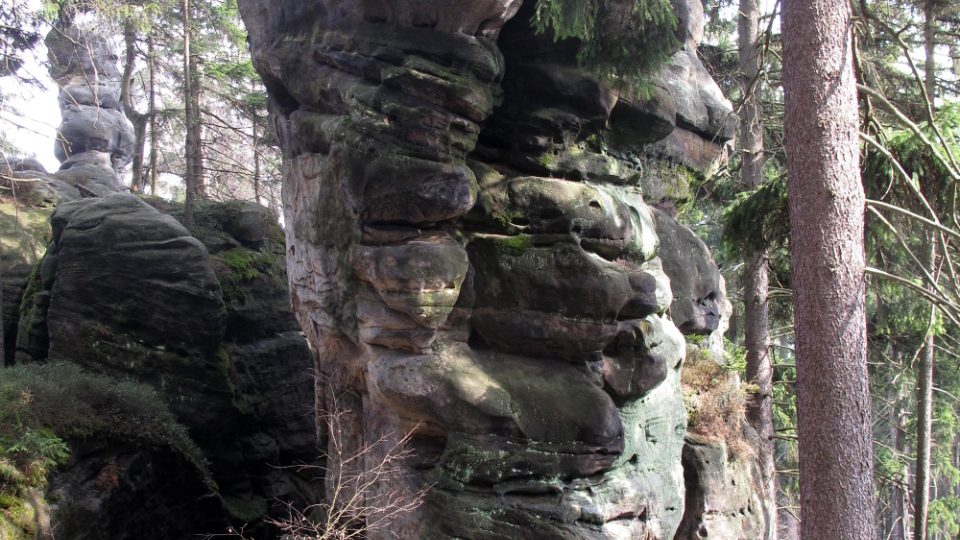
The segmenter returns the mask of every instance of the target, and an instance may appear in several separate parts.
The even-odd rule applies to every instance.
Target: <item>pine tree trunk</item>
[[[931,307],[930,322],[931,327],[926,336],[924,346],[917,369],[917,449],[915,479],[914,540],[927,540],[927,522],[930,499],[930,478],[932,431],[933,382],[935,354],[935,338],[932,329],[937,317],[936,307]],[[924,88],[931,112],[935,109],[936,89],[936,67],[934,55],[935,47],[936,0],[927,0],[924,5],[924,47],[926,55]],[[927,237],[930,248],[927,261],[929,274],[936,277],[936,249],[937,235],[931,232]],[[934,184],[937,179],[925,179],[924,192],[934,207],[938,206],[938,186]]]
[[[757,251],[750,256],[744,281],[745,293],[744,313],[747,356],[746,378],[758,389],[747,408],[747,418],[758,435],[757,456],[766,502],[767,539],[777,539],[777,491],[773,417],[772,412],[773,374],[770,355],[768,292],[768,257],[765,251]],[[764,129],[759,97],[759,7],[756,0],[740,0],[740,12],[738,20],[740,74],[743,99],[740,111],[740,147],[742,158],[742,182],[745,189],[752,190],[763,184],[764,152]]]
[[[930,325],[917,368],[917,448],[915,480],[914,540],[927,540],[927,519],[929,507],[932,425],[933,385],[935,340],[933,330],[937,315],[935,307],[931,307]],[[932,233],[927,236],[930,247],[928,263],[935,277],[936,245],[936,234]]]
[[[150,177],[151,195],[157,196],[158,162],[158,147],[156,95],[156,73],[154,43],[152,35],[149,35],[147,42],[148,46],[149,92],[149,106],[150,128]]]
[[[204,180],[204,158],[202,110],[202,86],[196,53],[189,56],[191,81],[191,108],[193,115],[191,127],[191,139],[194,146],[192,155],[194,162],[192,167],[193,187],[196,197],[203,199],[206,195],[206,188]]]
[[[801,514],[801,532],[803,540],[873,540],[875,532],[871,406],[867,368],[865,301],[864,211],[865,199],[859,169],[857,98],[852,60],[851,7],[845,0],[785,0],[783,8],[785,139],[789,170],[789,201],[791,232],[791,261],[794,291]]]
[[[926,0],[924,7],[924,40],[925,60],[924,65],[925,77],[924,84],[925,90],[932,106],[935,106],[936,101],[936,63],[935,58],[937,13],[938,9],[937,0]]]
[[[194,201],[196,193],[194,172],[196,143],[193,138],[195,134],[193,128],[194,118],[192,90],[192,81],[190,53],[190,9],[189,0],[183,0],[182,4],[183,14],[183,77],[186,139],[185,144],[185,172],[184,176],[185,192],[184,225],[189,228],[193,225]]]
[[[133,105],[131,86],[135,72],[136,56],[136,29],[131,18],[124,21],[125,60],[121,83],[121,102],[127,117],[133,124],[135,136],[130,188],[132,192],[139,193],[143,191],[144,182],[143,171],[146,136],[147,116],[138,112]]]
[[[253,184],[255,200],[256,204],[261,204],[261,179],[260,181],[261,171],[259,140],[257,120],[254,115],[252,135],[254,169]]]
[[[251,108],[252,128],[252,142],[254,166],[254,172],[253,183],[256,204],[261,204],[261,169],[260,140],[257,112],[256,108]],[[251,81],[251,91],[256,91],[256,86],[255,82]]]

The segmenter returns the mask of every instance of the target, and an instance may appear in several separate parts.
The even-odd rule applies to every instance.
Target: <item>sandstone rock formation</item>
[[[759,478],[759,471],[752,470],[752,462],[743,460],[731,461],[726,445],[721,441],[715,441],[692,435],[687,438],[683,453],[684,472],[687,484],[685,517],[675,538],[684,540],[689,539],[718,538],[734,540],[766,539],[763,504],[758,494],[762,492],[753,479]]]
[[[78,190],[83,197],[102,196],[121,191],[122,187],[120,175],[132,159],[134,140],[133,126],[124,113],[120,99],[121,74],[117,66],[118,56],[114,46],[105,36],[89,25],[66,23],[55,26],[46,37],[51,76],[60,88],[59,101],[62,117],[54,152],[62,165],[53,176]]]
[[[59,524],[58,536],[81,539],[164,538],[223,532],[228,524],[249,524],[248,532],[267,537],[257,524],[264,516],[285,516],[285,502],[303,507],[320,499],[319,473],[298,466],[320,464],[313,418],[314,404],[311,354],[290,309],[286,287],[282,234],[269,210],[249,203],[207,203],[197,208],[195,227],[190,232],[176,220],[183,208],[156,200],[155,207],[127,193],[101,198],[88,198],[60,205],[52,215],[53,241],[24,289],[4,298],[6,312],[19,305],[19,322],[7,331],[17,336],[15,363],[66,362],[117,380],[131,379],[154,387],[207,459],[213,484],[207,486],[192,467],[171,453],[133,441],[72,441],[75,460],[51,478],[50,491],[57,501],[50,519]],[[121,479],[116,490],[90,490],[90,472],[98,470],[113,462]],[[166,524],[170,515],[180,513],[181,522]],[[89,527],[92,514],[97,516],[98,527]],[[139,516],[130,516],[132,507],[139,507]]]
[[[367,498],[396,489],[412,494],[430,484],[424,505],[378,534],[412,538],[673,538],[684,510],[683,448],[686,417],[678,381],[685,345],[682,333],[718,335],[727,306],[721,279],[702,242],[650,203],[669,209],[675,186],[716,166],[732,133],[731,110],[693,50],[703,31],[698,0],[676,1],[681,46],[649,94],[618,90],[576,64],[576,42],[555,43],[531,30],[532,1],[490,0],[459,2],[366,0],[362,2],[240,0],[255,63],[269,89],[274,126],[285,154],[284,200],[290,286],[296,315],[317,353],[328,406],[346,407],[350,428],[331,451],[351,455],[373,446],[385,434],[411,434],[415,457],[396,477],[381,478]],[[374,467],[383,454],[369,451],[359,469]]]

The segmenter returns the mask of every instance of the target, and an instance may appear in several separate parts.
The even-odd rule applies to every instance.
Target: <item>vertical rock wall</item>
[[[678,0],[680,51],[647,93],[616,90],[575,65],[576,43],[555,43],[531,30],[532,0],[310,2],[250,0],[240,2],[256,64],[270,92],[273,122],[285,154],[284,198],[289,276],[295,313],[317,353],[324,407],[342,411],[330,460],[366,450],[366,464],[349,464],[353,473],[374,467],[384,455],[377,442],[385,434],[411,434],[415,457],[364,494],[368,502],[395,489],[410,494],[429,484],[424,505],[384,530],[404,538],[673,538],[684,512],[684,482],[680,456],[687,422],[678,380],[685,349],[683,333],[718,336],[727,304],[717,269],[701,241],[669,216],[670,198],[687,176],[706,173],[723,156],[731,110],[693,50],[703,30],[699,2]]]

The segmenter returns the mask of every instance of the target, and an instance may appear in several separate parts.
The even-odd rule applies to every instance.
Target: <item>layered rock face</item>
[[[152,386],[189,433],[209,466],[209,482],[179,456],[140,440],[71,440],[74,460],[51,478],[52,521],[59,536],[78,539],[175,538],[223,532],[228,524],[245,525],[256,538],[271,538],[261,521],[266,516],[285,517],[288,503],[302,508],[322,498],[317,470],[301,466],[320,466],[313,416],[312,356],[288,304],[282,234],[269,210],[249,203],[207,203],[197,207],[195,227],[189,231],[176,220],[183,208],[154,200],[155,207],[129,193],[101,198],[88,198],[60,205],[52,215],[53,241],[22,292],[4,299],[7,312],[19,308],[15,363],[64,362],[117,381],[130,379]],[[119,478],[107,488],[94,486],[102,469]]]
[[[132,125],[125,115],[120,99],[121,89],[121,74],[117,66],[118,56],[114,45],[94,28],[88,28],[80,24],[68,24],[55,27],[47,36],[45,41],[50,62],[50,74],[60,89],[59,101],[62,117],[54,152],[62,164],[54,177],[79,191],[80,196],[105,196],[122,190],[120,174],[131,163],[135,138]]]
[[[719,272],[702,243],[668,214],[673,187],[687,176],[706,173],[721,157],[734,128],[727,122],[731,109],[695,55],[703,18],[697,0],[677,1],[681,48],[648,93],[617,91],[576,65],[576,43],[555,43],[531,30],[532,0],[311,2],[250,0],[240,2],[256,63],[269,90],[275,128],[285,154],[284,197],[289,278],[295,313],[317,352],[325,406],[343,412],[331,456],[364,454],[359,471],[374,469],[384,456],[376,441],[412,433],[413,457],[398,475],[379,478],[366,500],[399,490],[411,495],[430,485],[423,505],[370,536],[394,534],[402,538],[673,538],[685,509],[681,455],[687,421],[678,379],[685,350],[684,333],[717,337],[727,305]]]

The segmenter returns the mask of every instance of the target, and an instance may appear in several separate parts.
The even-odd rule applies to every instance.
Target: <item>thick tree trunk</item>
[[[850,5],[845,0],[786,0],[783,13],[785,116],[785,138],[789,169],[789,195],[798,379],[797,386],[802,537],[806,540],[840,539],[874,539],[875,510],[870,396],[866,358],[864,219],[865,198],[859,174],[858,115],[852,53]]]
[[[747,418],[758,435],[757,458],[766,499],[767,539],[777,539],[777,490],[772,403],[773,381],[770,354],[767,252],[759,251],[751,255],[744,280],[745,296],[744,310],[745,322],[745,343],[747,350],[746,378],[758,388],[747,409]],[[739,54],[743,100],[740,111],[740,145],[742,160],[742,182],[745,189],[752,190],[763,184],[764,152],[764,129],[759,98],[759,8],[757,0],[740,0],[740,12],[738,20]]]

